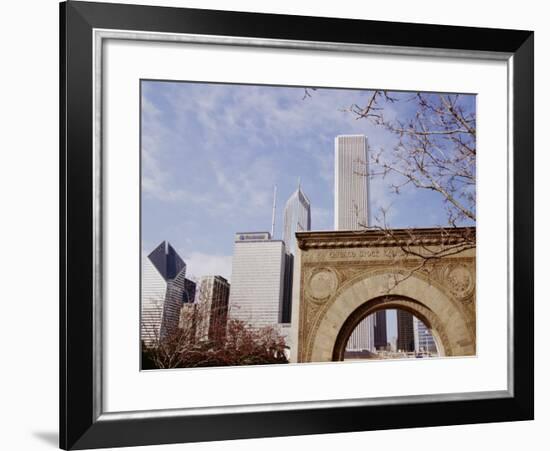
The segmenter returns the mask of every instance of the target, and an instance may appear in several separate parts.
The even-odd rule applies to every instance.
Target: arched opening
[[[370,314],[382,309],[402,309],[410,312],[428,326],[435,340],[439,356],[473,356],[476,352],[475,327],[474,317],[465,304],[455,299],[438,283],[431,283],[419,275],[414,275],[404,280],[391,290],[392,294],[388,294],[388,283],[392,274],[381,271],[373,274],[361,274],[338,287],[333,297],[323,302],[316,303],[309,300],[300,311],[300,327],[298,331],[298,350],[296,358],[298,362],[323,362],[343,360],[346,345],[350,335],[360,321]]]
[[[376,359],[425,358],[444,356],[445,350],[442,344],[442,337],[443,331],[437,329],[436,318],[418,303],[412,299],[400,296],[386,296],[371,300],[358,307],[346,320],[338,333],[333,352],[332,361]]]
[[[357,325],[348,338],[344,353],[343,360],[386,359],[417,358],[439,357],[437,345],[429,326],[410,312],[400,309],[382,309],[368,315]]]

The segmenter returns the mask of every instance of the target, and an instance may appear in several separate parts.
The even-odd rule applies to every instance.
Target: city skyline
[[[186,304],[202,304],[215,311],[216,319],[220,314],[220,302],[225,306],[225,318],[229,310],[230,285],[226,279],[218,275],[205,275],[194,281],[186,277],[187,265],[169,242],[163,241],[145,257],[142,266],[143,275],[142,290],[142,339],[149,345],[165,334],[164,329],[174,329],[177,322],[176,318],[178,309]],[[258,262],[268,255],[261,246],[262,242],[271,248],[282,249],[281,256],[274,270],[267,271],[268,279],[279,278],[275,285],[283,283],[286,293],[288,280],[280,280],[286,275],[285,266],[289,260],[284,258],[284,243],[279,240],[272,240],[269,232],[238,233],[234,243],[261,243],[252,250],[253,265],[249,265],[250,261],[243,260],[245,267],[240,270],[241,276],[237,285],[239,293],[233,296],[234,313],[231,318],[259,324],[263,326],[277,324],[284,327],[279,330],[287,334],[283,323],[290,323],[290,310],[285,321],[285,293],[277,290],[278,298],[269,299],[269,295],[266,303],[257,303],[258,295],[260,299],[265,297],[265,290],[258,294],[258,286],[249,272],[251,268],[259,269]],[[382,342],[389,344],[392,338],[398,338],[398,312],[394,309],[387,309],[368,316],[359,324],[349,338],[348,350],[373,350],[383,346]],[[424,323],[416,317],[401,311],[400,315],[409,315],[413,319],[415,352],[421,350],[437,352],[434,340]],[[210,313],[205,311],[207,328],[211,327]],[[219,288],[226,290],[224,295],[225,301],[220,301]],[[369,335],[364,346],[365,334]],[[378,325],[377,321],[383,321],[383,325]],[[270,307],[274,305],[278,307],[274,310]],[[369,331],[370,324],[375,327]],[[275,249],[275,256],[280,252]],[[282,266],[280,270],[275,269]]]
[[[203,275],[218,274],[230,280],[233,234],[239,231],[270,230],[274,184],[279,188],[274,237],[282,237],[284,201],[296,190],[296,180],[301,176],[301,185],[311,202],[311,230],[332,230],[334,222],[334,137],[343,134],[365,134],[374,148],[393,146],[394,136],[341,110],[369,97],[371,90],[319,89],[305,99],[303,87],[282,87],[155,81],[143,81],[141,125],[142,143],[142,252],[152,249],[158,242],[167,239],[177,248],[189,266],[189,275],[198,278]],[[388,181],[371,180],[371,196],[373,216],[380,207],[390,207],[389,217],[394,227],[431,226],[445,223],[447,219],[439,196],[417,190],[405,190],[401,196],[391,196]],[[412,114],[412,109],[407,100],[389,106],[385,114],[402,117]],[[408,93],[394,93],[405,100]]]
[[[238,294],[232,307],[236,307],[231,315],[230,284],[226,279],[218,275],[200,277],[198,291],[195,298],[196,283],[185,277],[187,266],[169,242],[163,241],[143,261],[141,338],[145,346],[151,349],[166,339],[170,339],[178,328],[190,340],[189,344],[225,340],[228,319],[237,320],[255,328],[272,327],[283,337],[289,350],[295,345],[291,338],[291,323],[282,321],[284,281],[286,254],[283,240],[272,240],[270,232],[237,233],[234,245],[252,244],[251,248],[239,257],[241,269],[237,282]],[[344,359],[353,359],[365,351],[370,351],[370,358],[392,358],[437,356],[441,353],[430,330],[422,320],[406,310],[389,308],[377,311],[364,318],[349,337]],[[270,258],[262,243],[273,249],[271,259],[275,265],[265,266],[265,260]],[[364,337],[371,332],[367,326],[370,321],[374,324],[373,337]]]
[[[252,306],[255,291],[250,274],[259,268],[249,263],[262,260],[261,248],[275,247],[277,271],[271,271],[279,287],[274,296],[255,293],[260,303],[269,304],[271,323],[290,322],[288,279],[292,285],[292,255],[295,251],[293,235],[298,230],[358,230],[371,225],[380,225],[375,213],[384,207],[390,227],[431,227],[444,225],[448,218],[438,195],[407,186],[401,187],[399,196],[391,196],[392,176],[370,180],[368,173],[370,148],[392,147],[397,143],[395,135],[345,112],[345,108],[373,94],[370,90],[316,89],[313,95],[304,95],[304,87],[281,87],[144,81],[142,87],[142,253],[155,240],[167,238],[176,243],[188,265],[188,276],[196,280],[212,275],[223,277],[231,284],[236,274],[240,274],[235,290],[230,290],[230,302],[255,318],[261,306]],[[356,348],[374,350],[374,317],[366,317],[349,338]],[[385,107],[384,114],[402,121],[411,118],[414,113],[407,101],[410,93],[390,93],[398,102]],[[270,229],[272,234],[254,247],[252,242],[233,241],[234,234],[240,231],[248,233]],[[388,337],[398,335],[398,312],[389,309],[385,317]],[[243,244],[257,253],[248,257],[238,257]],[[467,97],[466,108],[475,108],[475,96]],[[274,186],[280,200],[276,204],[272,194]],[[298,188],[292,186],[298,178]]]

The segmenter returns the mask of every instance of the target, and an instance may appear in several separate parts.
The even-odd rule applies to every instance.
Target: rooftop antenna
[[[277,189],[277,185],[274,185],[273,203],[272,212],[272,218],[271,235],[271,239],[273,239],[274,235],[275,222],[276,202]]]
[[[300,190],[301,186],[301,178],[299,175],[298,180],[298,191]]]

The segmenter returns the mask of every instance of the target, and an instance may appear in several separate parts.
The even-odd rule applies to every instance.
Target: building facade
[[[368,200],[369,190],[367,137],[363,135],[340,135],[335,138],[335,163],[334,230],[361,230],[369,225],[369,204]],[[374,317],[370,316],[364,319],[353,332],[348,343],[347,350],[375,350],[374,335]]]
[[[224,338],[227,321],[230,286],[229,282],[221,276],[216,275],[204,276],[200,279],[196,305],[199,318],[199,324],[197,332],[198,339],[218,340]]]
[[[183,303],[191,304],[195,302],[196,288],[196,282],[190,279],[186,278],[185,277],[184,284]]]
[[[307,231],[311,230],[311,205],[309,200],[299,185],[296,191],[290,196],[285,205],[283,221],[283,240],[285,244],[285,249],[288,254],[294,254],[296,247],[295,243],[296,239],[294,234],[299,231]]]
[[[363,135],[343,135],[335,137],[335,183],[334,230],[359,230],[369,225],[369,204],[368,199],[369,191],[367,137]]]
[[[414,330],[413,321],[413,315],[407,311],[403,310],[396,310],[397,318],[397,350],[403,352],[411,352],[415,350]]]
[[[307,231],[311,230],[311,203],[299,185],[295,192],[290,196],[285,205],[283,217],[283,240],[285,247],[285,267],[284,278],[283,303],[280,323],[281,322],[286,324],[291,322],[291,317],[293,281],[293,273],[294,255],[296,248],[296,242],[295,233],[301,231]]]
[[[415,352],[420,353],[438,354],[438,350],[433,336],[430,331],[422,321],[415,317],[413,317],[414,340]]]
[[[388,346],[387,327],[386,310],[380,310],[374,314],[374,346],[376,350],[386,350]]]
[[[280,322],[286,324],[291,323],[292,309],[292,298],[293,282],[294,260],[294,255],[285,252],[284,282],[283,295],[283,302]]]
[[[141,338],[146,346],[155,346],[161,341],[168,338],[178,329],[185,285],[185,279],[186,267],[185,263],[170,244],[164,241],[142,260],[141,297]]]
[[[273,326],[282,321],[283,311],[286,253],[283,240],[272,240],[269,232],[259,232],[257,233],[237,233],[235,239],[232,267],[231,288],[229,298],[229,317],[235,319],[243,321],[253,327]]]
[[[346,351],[362,351],[367,350],[372,352],[375,350],[374,339],[374,326],[373,328],[374,320],[373,315],[369,315],[358,324],[350,336],[346,346]]]

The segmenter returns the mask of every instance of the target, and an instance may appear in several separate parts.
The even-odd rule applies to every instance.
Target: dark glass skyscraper
[[[191,303],[191,304],[195,302],[196,288],[196,284],[197,283],[192,280],[186,278],[184,282],[183,304],[184,303]]]
[[[374,313],[374,345],[377,350],[386,348],[387,344],[387,333],[386,314],[386,310],[382,310]]]
[[[173,279],[186,267],[185,263],[170,244],[164,241],[151,252],[148,257],[162,277],[166,280]]]
[[[142,259],[141,300],[141,338],[147,346],[155,346],[161,341],[171,336],[178,328],[182,304],[184,299],[186,264],[169,243],[163,241],[146,257]]]
[[[397,350],[405,352],[411,352],[415,350],[414,332],[413,321],[413,315],[407,311],[401,310],[397,310],[397,330],[398,334],[397,339]]]
[[[281,323],[291,323],[292,300],[293,278],[294,258],[293,254],[285,253],[284,281],[283,304],[281,314]]]

